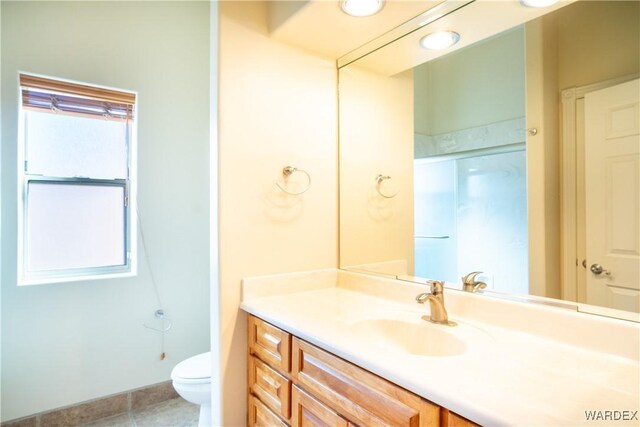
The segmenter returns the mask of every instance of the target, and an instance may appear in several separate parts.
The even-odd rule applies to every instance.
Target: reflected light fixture
[[[371,16],[377,13],[381,10],[384,5],[385,0],[341,0],[340,3],[341,9],[347,14],[351,16],[358,17],[366,17]]]
[[[460,36],[457,32],[451,31],[439,31],[427,35],[420,39],[420,46],[425,49],[434,50],[440,50],[448,48],[456,44],[460,40]]]
[[[521,4],[528,7],[534,7],[538,8],[551,6],[552,5],[558,2],[560,0],[520,0]]]

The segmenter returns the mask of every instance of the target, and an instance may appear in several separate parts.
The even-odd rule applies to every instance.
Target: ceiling
[[[353,17],[342,12],[339,0],[319,0],[297,1],[269,1],[269,27],[272,38],[288,44],[302,48],[332,59],[336,59],[442,2],[444,0],[387,0],[382,10],[375,15],[368,17]]]
[[[534,19],[572,3],[577,0],[562,0],[551,6],[542,8],[524,7],[516,0],[506,1],[478,0],[444,17],[397,40],[392,44],[388,44],[378,49],[357,62],[357,66],[384,75],[390,76],[465,47]],[[450,48],[442,50],[430,50],[421,48],[419,42],[420,38],[432,32],[454,30],[460,34],[460,42]]]

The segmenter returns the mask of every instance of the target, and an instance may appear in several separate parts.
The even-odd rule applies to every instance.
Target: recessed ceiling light
[[[439,50],[448,48],[452,46],[457,43],[460,39],[460,35],[458,33],[451,31],[440,31],[433,33],[429,34],[420,39],[420,46],[426,49],[435,50]]]
[[[384,5],[384,0],[341,0],[341,7],[343,11],[347,14],[351,16],[358,17],[364,17],[371,16],[377,13],[381,10]]]
[[[520,0],[521,4],[528,7],[538,7],[536,8],[546,7],[550,6],[558,2],[560,0]]]

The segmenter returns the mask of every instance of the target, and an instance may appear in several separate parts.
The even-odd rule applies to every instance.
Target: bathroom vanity
[[[457,322],[457,326],[435,325],[423,319],[430,309],[415,302],[415,296],[427,289],[422,285],[338,270],[320,271],[244,279],[242,309],[248,313],[248,381],[249,425],[365,425],[458,426],[487,425],[611,425],[613,419],[604,419],[606,410],[619,415],[614,425],[637,425],[637,412],[640,408],[640,327],[637,323],[578,313],[567,309],[496,299],[453,290],[444,291],[450,320]]]
[[[251,315],[248,322],[248,346],[249,426],[286,426],[320,425],[347,426],[351,425],[434,426],[474,426],[475,424],[427,400],[278,328],[273,326]]]

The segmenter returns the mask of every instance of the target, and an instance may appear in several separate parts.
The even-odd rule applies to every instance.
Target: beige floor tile
[[[190,427],[198,425],[199,411],[199,406],[190,403],[181,398],[176,398],[154,405],[136,410],[132,412],[133,419],[137,427]]]
[[[88,423],[83,425],[82,427],[133,427],[134,425],[128,413],[125,413],[111,417],[105,418]]]

